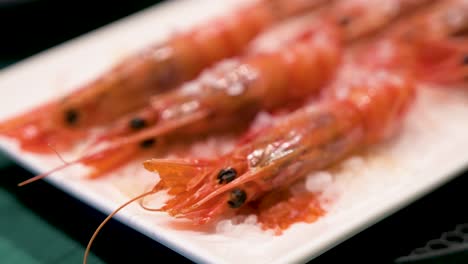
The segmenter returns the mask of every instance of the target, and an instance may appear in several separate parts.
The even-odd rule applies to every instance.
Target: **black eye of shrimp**
[[[140,144],[141,148],[145,148],[144,149],[152,147],[156,142],[156,140],[154,139],[149,139],[142,141]]]
[[[466,54],[463,56],[462,63],[463,65],[467,65],[468,67],[468,54]]]
[[[227,169],[222,169],[219,173],[217,178],[219,183],[219,184],[228,183],[232,181],[236,178],[237,174],[237,172],[235,169],[231,168],[225,168]]]
[[[240,189],[234,189],[230,194],[230,198],[228,202],[228,205],[232,208],[238,208],[242,206],[245,202],[247,198],[246,192]]]
[[[68,109],[70,110],[65,111],[65,116],[64,114],[65,121],[67,124],[72,125],[76,124],[78,122],[79,118],[79,112],[77,110],[73,109]]]
[[[147,125],[145,120],[141,118],[137,117],[135,118],[134,118],[130,121],[129,125],[132,129],[137,130],[144,128]]]
[[[342,17],[338,20],[338,24],[341,26],[347,26],[351,23],[351,19],[352,18],[348,17],[344,16],[346,17]]]

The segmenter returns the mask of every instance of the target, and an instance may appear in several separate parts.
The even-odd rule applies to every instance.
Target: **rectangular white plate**
[[[347,160],[339,172],[334,174],[333,183],[325,188],[324,195],[332,199],[325,217],[312,224],[296,224],[280,236],[274,236],[250,225],[237,225],[233,231],[206,232],[175,229],[167,226],[171,219],[164,215],[147,213],[137,206],[130,206],[117,215],[118,219],[131,227],[197,262],[212,263],[287,263],[304,262],[317,256],[330,248],[385,217],[451,179],[468,164],[468,93],[450,90],[422,89],[400,136],[394,140],[374,149],[364,158]],[[164,38],[178,29],[185,29],[216,14],[220,14],[241,2],[233,0],[180,0],[162,4],[31,58],[0,72],[0,118],[3,119],[57,96],[96,76],[127,54],[150,43]],[[46,180],[107,214],[146,186],[142,183],[148,178],[154,180],[150,174],[141,175],[141,183],[128,177],[108,177],[94,181],[89,181],[72,174],[79,174],[79,168],[73,168],[64,173],[57,173]],[[0,142],[3,150],[20,163],[36,172],[46,171],[61,163],[54,157],[42,157],[20,152],[13,142],[4,139]]]

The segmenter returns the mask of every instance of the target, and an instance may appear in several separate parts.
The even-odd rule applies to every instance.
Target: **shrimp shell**
[[[109,140],[115,144],[124,144],[137,143],[148,138],[164,136],[198,135],[221,130],[228,128],[234,123],[240,125],[252,119],[252,115],[261,109],[269,111],[289,105],[294,105],[294,101],[310,95],[329,78],[331,69],[336,68],[338,51],[336,41],[329,41],[330,37],[317,36],[314,45],[305,44],[275,55],[269,54],[257,56],[244,62],[237,60],[228,60],[205,72],[196,80],[189,83],[176,90],[155,97],[150,105],[129,117],[125,117],[99,137],[93,144]],[[387,6],[373,10],[374,4],[357,0],[341,1],[329,6],[333,13],[325,12],[320,15],[318,25],[325,31],[334,30],[334,38],[351,42],[359,37],[363,37],[383,28],[401,15],[408,13],[423,5],[426,1],[418,0],[390,1],[392,9]],[[358,14],[352,26],[336,25],[338,17],[350,17]],[[303,37],[311,34],[309,29]],[[345,48],[340,44],[340,49]],[[359,30],[355,31],[356,26]]]
[[[322,97],[319,102],[306,106],[279,120],[249,143],[240,146],[227,155],[215,160],[196,160],[177,161],[152,159],[143,163],[146,169],[158,172],[161,179],[155,189],[168,189],[170,194],[175,195],[160,209],[176,217],[187,218],[199,224],[204,224],[214,221],[227,212],[233,212],[247,204],[256,201],[269,193],[286,188],[299,180],[311,171],[326,168],[353,153],[387,138],[397,131],[403,117],[414,97],[414,81],[406,72],[383,67],[379,68],[371,67],[367,69],[363,66],[357,67],[352,65],[353,78],[349,79],[347,75],[337,80]],[[225,174],[226,169],[236,176],[226,181]]]
[[[53,145],[55,150],[66,150],[88,134],[90,128],[105,125],[121,115],[135,110],[147,103],[149,96],[172,88],[184,82],[193,78],[208,66],[221,59],[235,55],[242,51],[250,40],[273,24],[313,8],[326,2],[326,0],[295,0],[291,1],[279,0],[260,0],[240,8],[225,16],[217,18],[195,28],[191,31],[173,36],[166,41],[149,47],[126,59],[96,79],[64,97],[6,121],[0,123],[0,133],[18,140],[22,149],[33,152],[42,153],[51,153],[49,145]]]

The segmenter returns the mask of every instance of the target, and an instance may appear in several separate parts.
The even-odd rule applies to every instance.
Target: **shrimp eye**
[[[468,65],[468,54],[465,54],[462,60],[462,64],[467,65]]]
[[[217,178],[219,183],[219,184],[228,183],[232,181],[236,178],[237,174],[237,172],[235,169],[231,168],[225,168],[227,169],[222,169],[219,173]]]
[[[79,114],[77,110],[73,109],[68,109],[70,110],[65,111],[65,122],[70,125],[73,125],[77,123],[79,119]]]
[[[147,125],[145,120],[141,118],[137,117],[131,120],[129,124],[132,129],[137,130],[144,128]]]
[[[149,139],[142,141],[140,144],[141,147],[145,149],[148,148],[152,147],[156,142],[156,140],[154,139]]]
[[[234,189],[230,194],[230,198],[228,202],[228,205],[232,208],[238,208],[242,206],[245,202],[247,198],[246,192],[240,189]]]
[[[352,18],[348,17],[344,16],[346,17],[342,17],[338,20],[338,24],[341,26],[347,26],[351,23],[351,19]]]

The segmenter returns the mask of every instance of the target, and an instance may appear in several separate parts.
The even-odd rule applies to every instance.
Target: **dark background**
[[[410,253],[414,248],[423,246],[427,240],[438,238],[442,232],[452,230],[457,224],[467,222],[468,218],[468,211],[466,206],[468,179],[466,175],[461,175],[447,185],[343,243],[311,262],[312,264],[321,263],[392,263],[396,258]],[[0,0],[0,65],[7,65],[23,59],[51,47],[159,2],[146,0],[130,1],[75,1],[43,0],[27,1]],[[0,175],[10,177],[0,177],[0,190],[4,191],[16,199],[18,203],[40,219],[44,219],[60,232],[81,245],[74,253],[81,254],[92,232],[105,216],[91,208],[79,202],[44,182],[37,183],[23,188],[17,188],[15,184],[31,176],[28,172],[13,164],[0,170]],[[102,232],[96,241],[92,251],[104,262],[113,263],[145,263],[161,261],[162,257],[168,258],[169,262],[189,262],[188,260],[115,221],[111,221]],[[42,246],[44,251],[51,250],[42,240],[35,238],[38,246]],[[466,260],[452,263],[468,263]],[[432,263],[445,263],[439,260]],[[39,260],[48,263],[45,258]]]
[[[153,0],[114,1],[108,0],[96,0],[98,1],[84,0],[76,1],[70,0],[66,1],[62,0],[0,0],[0,59],[4,60],[13,61],[26,57],[56,45],[62,42],[75,37],[113,21],[131,14],[161,1]]]

